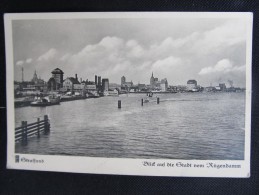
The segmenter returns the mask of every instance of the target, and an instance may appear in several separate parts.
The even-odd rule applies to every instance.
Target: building
[[[37,70],[35,70],[32,80],[30,80],[34,83],[37,83],[38,81],[38,77],[36,71]]]
[[[116,89],[118,91],[122,90],[121,89],[121,85],[114,83],[109,83],[109,89],[111,90],[115,90]]]
[[[217,91],[221,91],[221,88],[219,86],[215,86],[215,90]]]
[[[121,86],[123,87],[126,81],[126,77],[124,76],[122,76],[121,79]]]
[[[48,81],[47,86],[48,84],[48,90],[53,91],[54,91],[58,90],[60,86],[59,86],[56,81],[52,76]]]
[[[160,90],[161,88],[161,81],[159,81],[159,79],[154,77],[153,75],[153,71],[150,79],[150,88],[153,89]]]
[[[85,95],[87,93],[93,93],[91,94],[97,93],[97,84],[96,86],[95,81],[89,81],[88,80],[80,82],[80,87],[81,85],[80,90],[82,91],[80,91],[82,95]],[[78,84],[73,85],[79,89],[79,84]]]
[[[108,91],[109,89],[109,79],[108,78],[104,78],[103,80],[102,78],[102,87],[103,91]]]
[[[123,76],[121,78],[121,89],[124,90],[129,91],[132,86],[133,88],[133,82],[132,81],[128,82],[127,83],[126,78],[127,77]]]
[[[49,79],[48,84],[48,90],[52,90],[50,91],[56,90],[60,90],[58,89],[62,88],[63,81],[63,77],[64,73],[61,69],[57,68],[55,69],[50,73],[52,73],[52,77]]]
[[[155,79],[153,75],[153,73],[152,71],[152,75],[150,79],[150,87],[153,88],[155,87]]]
[[[195,80],[188,80],[187,83],[187,91],[194,91],[197,87],[197,81]]]
[[[98,83],[98,78],[96,74],[95,76],[95,85],[99,84]]]
[[[137,92],[139,90],[138,87],[139,86],[133,86],[130,88],[130,92]]]
[[[177,91],[181,91],[177,89],[179,88],[176,86],[168,86],[168,90],[171,92],[175,92],[176,93]]]
[[[98,76],[98,84],[96,85],[101,86],[102,85],[101,78],[101,76]]]
[[[68,77],[64,80],[63,85],[63,89],[66,91],[74,91],[76,88],[76,90],[80,90],[81,89],[81,85],[77,78],[77,74],[76,73],[75,78],[73,77]]]
[[[123,76],[121,78],[121,87],[125,88],[129,88],[133,86],[133,82],[132,81],[128,82],[127,83],[126,78],[127,77]]]
[[[205,86],[204,91],[209,92],[215,92],[216,90],[216,88],[211,86],[207,87],[206,88]]]
[[[42,79],[38,78],[36,71],[36,69],[33,76],[32,80],[31,78],[31,83],[36,84],[34,85],[39,84],[44,84],[44,81]]]
[[[96,91],[97,89],[95,84],[86,84],[85,87],[86,90],[91,92],[92,91]]]
[[[164,79],[162,79],[160,84],[161,90],[162,91],[164,92],[168,90],[168,83],[166,78]]]
[[[156,90],[161,90],[161,81],[160,81],[156,78],[155,77],[155,81],[154,88]]]
[[[42,90],[45,88],[45,84],[44,80],[43,80],[39,78],[38,77],[36,71],[36,69],[33,76],[33,77],[30,83],[31,83],[30,86],[30,87],[35,89],[36,90],[44,91]]]
[[[85,91],[85,84],[83,83],[77,83],[73,84],[73,91],[82,92],[84,89]]]
[[[138,90],[141,91],[146,91],[147,89],[146,85],[144,84],[138,84]]]
[[[51,72],[52,74],[52,76],[55,80],[58,85],[60,85],[59,88],[62,87],[63,79],[63,77],[64,73],[61,69],[57,68],[55,69]]]
[[[220,90],[222,91],[226,91],[226,87],[225,83],[219,83]]]

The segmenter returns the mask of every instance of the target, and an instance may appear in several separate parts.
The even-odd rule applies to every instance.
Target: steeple
[[[38,82],[38,78],[37,75],[36,70],[35,70],[32,80],[32,82],[37,83]]]
[[[153,72],[152,70],[152,75],[150,79],[150,84],[153,88],[154,84],[154,79]]]
[[[34,73],[33,79],[38,79],[36,71],[36,69]]]

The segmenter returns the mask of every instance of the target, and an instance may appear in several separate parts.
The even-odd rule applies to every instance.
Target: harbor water
[[[15,149],[17,153],[55,155],[67,155],[97,157],[126,158],[173,159],[227,160],[239,160],[244,159],[245,121],[245,93],[178,93],[174,94],[154,94],[150,101],[141,106],[141,99],[146,98],[146,94],[126,94],[115,97],[105,97],[72,101],[68,102],[61,102],[61,104],[47,107],[24,107],[15,109],[15,127],[20,126],[22,120],[29,123],[37,121],[37,117],[42,117],[46,114],[49,116],[51,129],[49,135],[42,135],[40,139],[36,137],[29,140],[27,146],[17,143]],[[160,103],[156,104],[156,96],[160,97]],[[118,109],[118,100],[121,100],[121,109]]]

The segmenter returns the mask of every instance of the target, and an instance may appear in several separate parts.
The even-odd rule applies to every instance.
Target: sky
[[[95,75],[108,78],[111,83],[120,83],[121,77],[125,76],[127,81],[131,81],[135,84],[142,83],[148,84],[152,73],[160,80],[167,78],[169,85],[185,85],[189,79],[195,79],[202,86],[215,86],[219,83],[226,83],[230,80],[234,81],[234,86],[245,87],[246,45],[246,25],[245,20],[233,18],[187,18],[124,18],[102,19],[98,18],[88,19],[52,19],[16,20],[12,21],[13,35],[14,69],[15,80],[21,81],[21,68],[24,67],[24,80],[31,80],[35,69],[39,77],[47,81],[51,76],[51,71],[57,67],[64,71],[64,77],[74,77],[76,73],[80,79],[93,81]]]

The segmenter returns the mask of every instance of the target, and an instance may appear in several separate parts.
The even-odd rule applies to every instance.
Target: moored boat
[[[148,103],[149,101],[149,99],[145,99],[144,102],[144,103]]]
[[[42,97],[37,97],[36,96],[35,101],[31,102],[30,106],[31,105],[32,106],[36,106],[40,107],[43,106],[41,107],[47,106],[56,105],[60,104],[60,98],[59,96],[49,95],[50,96]]]
[[[91,92],[87,92],[86,95],[87,98],[96,98],[100,97],[99,93],[97,91],[93,91]]]
[[[104,91],[104,96],[118,96],[119,94],[117,90],[116,89],[112,91],[106,91],[108,90]]]

